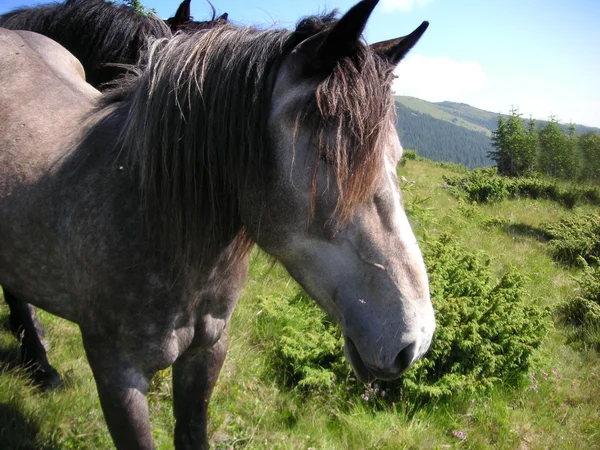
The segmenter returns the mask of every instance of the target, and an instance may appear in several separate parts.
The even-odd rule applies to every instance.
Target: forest
[[[578,135],[574,124],[568,124],[566,131],[554,117],[539,128],[534,119],[524,121],[518,111],[513,109],[508,117],[498,116],[497,128],[493,133],[491,144],[493,148],[488,154],[498,168],[498,174],[512,176],[527,176],[538,174],[569,180],[592,181],[596,182],[600,181],[600,135],[592,132]]]
[[[462,103],[448,102],[433,103],[412,97],[396,96],[397,128],[404,148],[416,150],[420,156],[436,161],[454,162],[472,169],[495,165],[496,161],[491,158],[490,152],[494,151],[490,137],[497,128],[499,119],[506,121],[518,110],[514,109],[507,114],[492,113]],[[571,128],[575,136],[585,136],[600,133],[600,129],[576,124],[562,124],[554,116],[547,120],[533,120],[537,134],[551,123],[556,125],[556,129],[567,134]],[[523,128],[526,128],[526,121],[519,115]]]

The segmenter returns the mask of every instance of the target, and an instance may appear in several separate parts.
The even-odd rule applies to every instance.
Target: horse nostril
[[[414,360],[416,347],[416,343],[412,342],[414,343],[408,345],[403,349],[398,354],[394,361],[394,367],[401,373],[408,369]]]

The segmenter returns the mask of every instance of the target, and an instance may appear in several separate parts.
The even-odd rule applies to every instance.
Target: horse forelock
[[[340,226],[349,220],[358,206],[366,201],[372,194],[385,161],[386,140],[393,112],[393,99],[391,95],[391,73],[385,63],[367,46],[361,43],[352,56],[346,57],[336,63],[331,73],[317,85],[315,94],[296,118],[297,127],[304,117],[317,117],[314,136],[317,143],[315,159],[326,161],[328,177],[334,180],[339,194],[336,209],[336,216]],[[311,198],[313,207],[316,197],[318,162],[314,164]]]
[[[260,29],[225,25],[191,35],[177,35],[171,39],[159,39],[151,45],[138,72],[129,76],[112,92],[104,95],[104,107],[119,103],[118,110],[126,117],[121,136],[122,152],[127,155],[130,168],[139,187],[147,224],[160,245],[180,259],[190,263],[201,264],[221,246],[237,236],[236,258],[245,255],[252,243],[243,231],[243,220],[240,202],[247,189],[265,189],[274,160],[267,128],[275,79],[281,63],[300,42],[334,23],[330,14],[318,20],[301,21],[296,31]],[[340,200],[337,211],[341,219],[347,219],[357,204],[370,195],[382,160],[379,142],[390,107],[389,83],[382,83],[379,61],[363,44],[355,57],[340,61],[330,75],[319,83],[315,93],[298,118],[316,117],[318,148],[314,161],[325,156],[332,162],[332,172],[340,189]]]

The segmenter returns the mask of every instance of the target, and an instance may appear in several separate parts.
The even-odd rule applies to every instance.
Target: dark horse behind
[[[213,11],[212,19],[208,21],[193,21],[190,15],[190,0],[183,0],[174,16],[164,21],[152,16],[141,15],[127,5],[120,5],[103,0],[68,0],[63,3],[54,3],[21,8],[0,16],[0,27],[15,30],[26,30],[42,34],[56,41],[72,53],[83,65],[86,76],[86,81],[98,89],[102,89],[127,70],[122,66],[136,63],[149,38],[168,38],[178,31],[189,33],[209,28],[227,22],[227,13],[217,17],[213,6],[209,3]]]
[[[255,243],[282,263],[311,296],[340,324],[344,335],[346,356],[361,381],[397,378],[428,350],[435,326],[424,262],[402,206],[395,170],[402,151],[394,126],[393,69],[426,30],[427,22],[407,36],[367,46],[360,37],[377,0],[363,0],[337,21],[334,14],[303,19],[294,31],[223,25],[195,35],[182,34],[152,42],[141,64],[111,91],[101,94],[83,81],[81,65],[70,53],[46,37],[26,31],[0,30],[0,284],[14,306],[30,303],[79,324],[107,424],[117,449],[153,448],[146,393],[152,375],[172,364],[176,448],[207,448],[208,403],[227,351],[228,323],[247,274],[249,249]],[[31,365],[47,374],[53,371],[44,354]],[[36,333],[28,337],[41,347]]]

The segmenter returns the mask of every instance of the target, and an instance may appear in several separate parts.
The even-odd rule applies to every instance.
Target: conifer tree
[[[579,137],[579,143],[578,141],[582,163],[582,168],[581,175],[582,179],[590,181],[600,182],[600,135],[593,133],[588,133]]]
[[[537,161],[539,150],[539,139],[535,120],[531,116],[527,123],[527,127],[525,131],[523,153],[520,166],[520,176],[528,176],[534,173],[537,169]]]
[[[552,177],[571,179],[577,175],[577,154],[574,125],[570,125],[569,131],[566,133],[560,126],[556,118],[552,115],[549,121],[539,132],[540,153],[539,162],[539,167],[541,172]]]
[[[530,120],[527,131],[524,128],[520,113],[513,107],[507,119],[499,115],[497,129],[491,137],[493,150],[487,153],[489,158],[496,162],[499,174],[510,176],[522,176],[528,174],[533,170],[537,144],[533,142],[533,136],[536,136],[535,131],[535,121]]]

